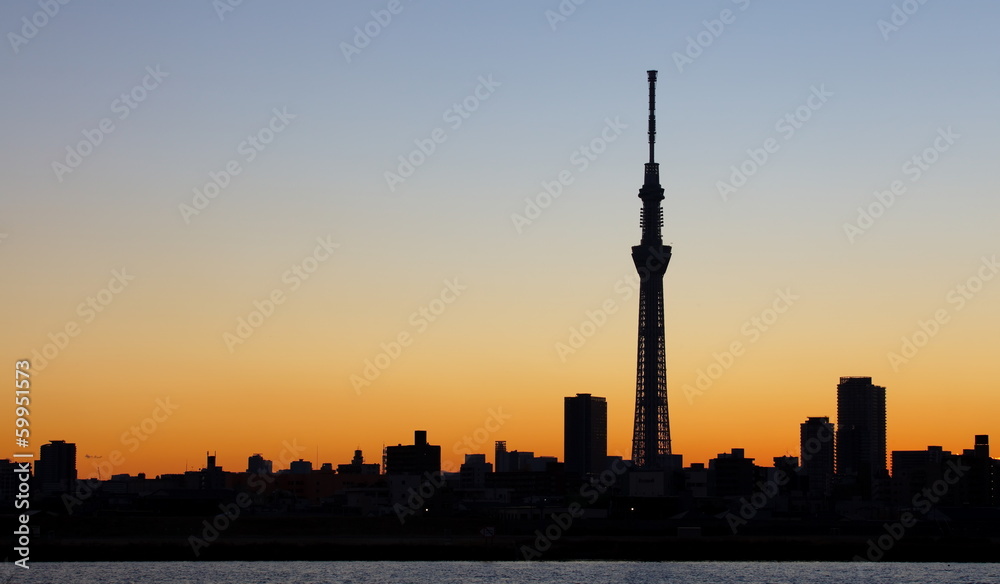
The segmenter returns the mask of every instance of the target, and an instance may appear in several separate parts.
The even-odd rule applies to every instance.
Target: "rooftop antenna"
[[[648,126],[649,148],[649,163],[652,164],[655,162],[654,157],[654,149],[656,129],[655,112],[655,90],[657,75],[657,70],[649,70],[647,73],[649,85],[649,115]]]

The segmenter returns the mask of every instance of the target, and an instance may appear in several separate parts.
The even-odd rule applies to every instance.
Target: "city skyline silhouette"
[[[496,28],[463,27],[463,15],[408,5],[365,44],[362,34],[376,11],[312,6],[303,13],[245,6],[218,15],[214,9],[138,7],[63,9],[28,39],[19,6],[3,8],[8,30],[26,38],[4,54],[13,83],[4,117],[10,129],[0,259],[11,276],[0,318],[13,333],[0,340],[0,353],[35,366],[32,445],[66,439],[97,460],[121,449],[120,473],[173,473],[217,450],[220,466],[237,469],[252,452],[274,455],[293,439],[325,461],[347,463],[358,448],[376,459],[384,444],[408,443],[414,429],[427,428],[456,468],[464,455],[456,451],[498,407],[512,417],[479,450],[490,456],[494,439],[547,456],[562,456],[562,426],[553,421],[564,397],[582,393],[608,398],[608,450],[632,456],[638,278],[626,248],[635,245],[637,164],[646,158],[646,92],[636,71],[659,70],[658,155],[670,207],[664,218],[665,245],[679,246],[665,290],[666,346],[672,450],[697,463],[737,446],[759,461],[798,452],[798,425],[809,416],[837,416],[833,389],[841,376],[870,376],[887,389],[887,450],[965,449],[974,433],[998,436],[995,347],[999,321],[992,219],[1000,209],[988,194],[995,148],[994,80],[948,64],[988,60],[975,39],[983,23],[963,12],[925,7],[891,31],[891,6],[776,8],[732,2],[729,24],[714,7],[581,7],[564,21],[539,10],[473,9]],[[168,402],[177,408],[150,433],[140,427]],[[443,26],[445,45],[421,39],[419,31]],[[303,32],[281,45],[274,30],[295,25]],[[190,44],[173,38],[180,21],[191,22]],[[515,26],[525,45],[502,51]],[[948,413],[930,430],[923,420],[942,411]]]

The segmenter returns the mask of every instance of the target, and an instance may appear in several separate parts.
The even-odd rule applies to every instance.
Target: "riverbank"
[[[139,537],[40,539],[33,542],[32,561],[230,561],[234,560],[285,561],[298,560],[321,561],[421,561],[467,560],[471,561],[546,560],[725,561],[851,561],[856,559],[911,562],[1000,562],[1000,538],[987,539],[903,538],[881,548],[878,541],[856,536],[796,537],[684,537],[564,536],[553,542],[528,536],[472,537],[431,536],[409,537],[239,537],[221,538],[206,545],[192,544],[187,538],[167,537]]]

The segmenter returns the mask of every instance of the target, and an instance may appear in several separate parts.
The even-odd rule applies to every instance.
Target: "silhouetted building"
[[[656,466],[650,465],[640,468],[631,467],[626,475],[627,481],[621,481],[629,497],[648,498],[672,497],[682,494],[687,478],[683,465],[683,456],[678,454],[660,455]],[[606,475],[601,475],[600,482],[604,482]]]
[[[986,459],[990,458],[989,435],[976,435],[975,438],[974,448],[975,456]]]
[[[564,497],[567,489],[563,465],[554,461],[553,457],[542,457],[545,462],[545,467],[534,466],[541,471],[532,471],[530,464],[528,469],[521,471],[514,469],[501,473],[497,472],[486,475],[486,488],[508,493],[508,501],[514,505],[530,504],[537,512],[538,505],[549,499]],[[532,458],[533,462],[541,464],[540,460]]]
[[[989,507],[1000,507],[1000,461],[990,459],[989,435],[976,435],[973,449],[964,449],[959,462],[964,467],[968,468],[967,474],[959,481],[958,486],[961,504],[972,506]]]
[[[526,451],[519,451],[515,450],[507,453],[507,462],[506,466],[509,472],[531,472],[532,464],[534,460],[534,452]]]
[[[495,442],[495,468],[496,472],[508,472],[509,470],[507,463],[508,462],[506,441],[498,441]]]
[[[272,461],[264,459],[261,454],[254,454],[248,458],[247,472],[260,475],[265,474],[269,475],[273,473],[273,465]]]
[[[199,489],[206,490],[216,490],[226,488],[227,476],[222,467],[217,465],[216,461],[218,457],[214,454],[209,454],[206,450],[206,467],[200,471],[195,473],[185,473],[185,475],[191,475],[197,478],[199,485]]]
[[[833,478],[835,470],[834,425],[830,422],[828,417],[810,417],[800,425],[800,442],[801,474],[805,483],[805,489],[809,497],[815,499],[828,498],[832,493]]]
[[[574,397],[564,397],[564,460],[566,472],[584,474],[601,472],[606,468],[607,460],[607,403],[604,397],[595,397],[590,394],[578,394]]]
[[[774,468],[788,474],[795,474],[799,473],[799,457],[785,456],[772,457]]]
[[[635,466],[651,468],[662,467],[667,463],[662,456],[671,454],[671,446],[666,385],[663,291],[663,278],[671,256],[671,247],[663,245],[661,204],[664,191],[659,182],[659,168],[654,159],[655,129],[655,88],[657,71],[647,71],[649,87],[649,117],[648,121],[649,161],[644,167],[644,182],[638,194],[643,203],[640,217],[641,237],[640,245],[631,247],[633,261],[640,277],[639,298],[639,322],[637,352],[636,396],[632,456]]]
[[[714,496],[725,497],[745,496],[753,492],[757,475],[757,469],[753,458],[746,458],[743,448],[733,448],[730,453],[720,453],[717,457],[709,460],[709,478],[710,494]]]
[[[483,488],[486,484],[486,476],[492,472],[493,466],[486,461],[486,454],[466,454],[464,463],[460,466],[460,485],[462,489]]]
[[[553,468],[558,467],[563,471],[562,464],[558,462],[557,457],[551,456],[532,456],[528,464],[527,469],[531,472],[551,472]]]
[[[777,494],[788,497],[801,492],[804,478],[799,465],[799,458],[790,456],[773,457],[773,469],[766,469],[766,479],[779,488]],[[782,502],[787,511],[787,500]]]
[[[1000,462],[989,457],[988,435],[976,435],[974,448],[963,450],[962,455],[943,450],[941,446],[929,446],[925,451],[895,451],[891,452],[892,464],[892,485],[894,502],[901,507],[913,507],[925,514],[931,503],[936,507],[995,507],[1000,506]]]
[[[693,498],[704,498],[709,496],[709,472],[704,463],[693,463],[690,467],[683,469],[684,487],[686,494]]]
[[[376,463],[366,464],[361,450],[354,450],[354,456],[350,464],[338,464],[337,473],[342,474],[378,475],[381,467]]]
[[[426,431],[416,430],[413,445],[400,445],[387,447],[386,470],[387,474],[407,474],[422,475],[426,473],[438,473],[441,469],[441,447],[437,445],[431,445],[427,443]]]
[[[74,490],[77,478],[76,459],[76,444],[66,442],[62,440],[54,440],[40,447],[40,456],[35,465],[35,476],[43,494],[67,493]]]
[[[556,464],[561,472],[563,472],[563,464],[559,462],[556,457],[546,456],[535,456],[534,452],[530,451],[505,451],[496,450],[496,472],[547,472]],[[502,448],[506,448],[505,442]]]
[[[950,451],[944,451],[941,446],[930,446],[924,451],[891,451],[892,469],[893,499],[903,505],[908,505],[914,495],[941,478],[945,461],[953,456]]]
[[[3,504],[5,509],[14,509],[14,505],[15,497],[18,491],[18,485],[20,481],[16,472],[17,464],[8,459],[2,459],[0,462],[0,504]]]
[[[313,465],[311,461],[307,461],[303,459],[298,459],[298,460],[290,462],[289,473],[297,475],[308,474],[313,471]]]
[[[888,476],[886,465],[886,388],[873,385],[871,377],[841,377],[837,392],[837,423],[835,457],[838,480],[845,485],[854,487],[855,493],[867,499],[873,496],[873,487]]]

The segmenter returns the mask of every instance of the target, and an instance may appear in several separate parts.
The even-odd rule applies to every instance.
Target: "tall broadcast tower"
[[[664,455],[672,454],[667,403],[663,295],[663,278],[671,256],[671,247],[662,244],[662,210],[660,206],[664,191],[660,184],[658,164],[654,160],[655,126],[655,90],[657,71],[648,71],[649,95],[649,162],[645,164],[644,182],[638,195],[642,202],[640,221],[642,235],[640,245],[632,247],[632,257],[640,278],[636,395],[632,458],[637,467],[654,468],[661,465]]]

